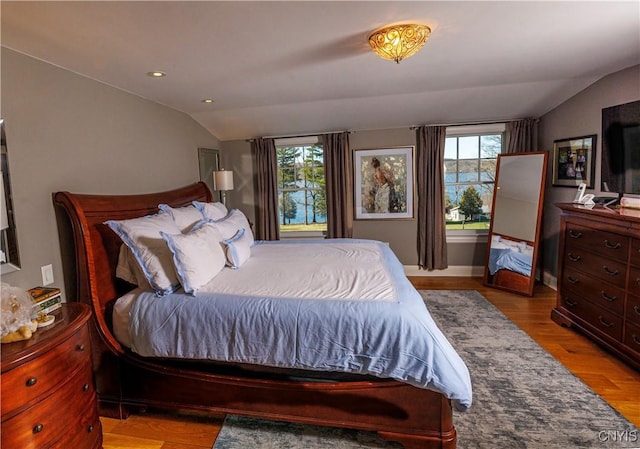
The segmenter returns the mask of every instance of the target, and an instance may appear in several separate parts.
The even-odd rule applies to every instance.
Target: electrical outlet
[[[41,269],[43,286],[49,285],[54,283],[53,269],[51,264],[44,266],[41,267]]]

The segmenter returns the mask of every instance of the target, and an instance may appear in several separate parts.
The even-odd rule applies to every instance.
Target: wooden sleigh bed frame
[[[88,303],[93,310],[91,336],[94,373],[101,415],[123,419],[133,412],[153,408],[175,411],[187,410],[231,414],[285,421],[376,431],[383,438],[401,443],[407,449],[456,448],[456,433],[453,423],[451,402],[440,393],[415,387],[399,381],[366,377],[330,382],[295,380],[258,372],[229,369],[213,364],[146,358],[136,355],[118,342],[112,333],[111,314],[115,300],[134,287],[116,278],[115,273],[121,239],[103,223],[109,219],[121,220],[157,213],[157,204],[165,203],[175,207],[189,204],[194,200],[210,202],[213,195],[202,182],[167,192],[136,195],[89,195],[59,192],[54,195],[67,289],[68,299]]]

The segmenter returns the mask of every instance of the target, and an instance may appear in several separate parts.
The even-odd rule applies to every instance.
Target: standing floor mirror
[[[498,156],[496,176],[484,279],[485,285],[529,296],[533,295],[541,232],[542,213],[548,152],[538,152],[503,154]]]

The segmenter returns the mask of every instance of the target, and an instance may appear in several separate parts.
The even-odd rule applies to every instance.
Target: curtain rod
[[[287,138],[296,138],[307,137],[338,133],[346,132],[351,135],[355,131],[341,130],[339,131],[330,131],[314,133],[300,134],[283,135],[263,136],[260,137],[264,138],[278,139]],[[245,140],[248,142],[253,142],[257,138],[253,138]]]
[[[487,121],[473,122],[444,123],[440,124],[435,124],[415,125],[411,126],[409,130],[415,130],[421,126],[425,126],[429,127],[434,126],[471,126],[478,125],[497,124],[506,123],[514,121],[525,120],[532,119],[530,118],[523,118],[521,119],[516,119]],[[539,122],[540,118],[536,118],[532,120]]]

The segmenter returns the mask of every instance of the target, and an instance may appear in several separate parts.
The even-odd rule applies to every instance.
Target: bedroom
[[[158,191],[190,183],[199,178],[196,149],[200,147],[221,149],[223,164],[236,173],[236,189],[229,193],[228,201],[251,215],[254,211],[249,146],[244,139],[255,135],[229,139],[217,137],[186,114],[65,69],[64,61],[45,62],[46,58],[32,57],[2,46],[2,116],[7,121],[8,147],[22,270],[2,277],[6,282],[27,287],[41,284],[40,267],[52,264],[55,284],[62,286],[64,277],[56,223],[50,194],[61,189],[75,192],[118,193]],[[603,107],[638,100],[638,54],[622,62],[614,60],[599,73],[576,73],[569,84],[574,94],[554,103],[552,108],[540,113],[539,140],[541,148],[551,149],[554,140],[565,137],[599,133],[600,112]],[[356,236],[388,241],[405,265],[415,265],[415,240],[401,237],[416,234],[413,221],[356,223]],[[355,128],[351,138],[351,148],[415,145],[415,133],[409,127],[421,123],[408,121],[397,125],[393,122],[376,129],[367,127]],[[558,213],[552,203],[573,200],[573,190],[549,187],[545,203],[543,264],[552,285],[557,268]],[[450,244],[450,266],[467,269],[484,265],[485,242],[463,242]],[[363,52],[357,57],[381,64],[381,70],[409,68],[414,59],[426,56],[430,41],[421,52],[397,66]],[[294,129],[274,130],[266,135],[277,135],[324,131],[311,125]],[[91,63],[102,67],[108,64],[97,51]],[[8,7],[3,1],[3,22]],[[154,68],[140,67],[141,74]],[[458,122],[462,119],[453,117],[446,122]],[[339,129],[337,125],[323,130],[329,131]],[[349,30],[349,34],[364,30]]]

